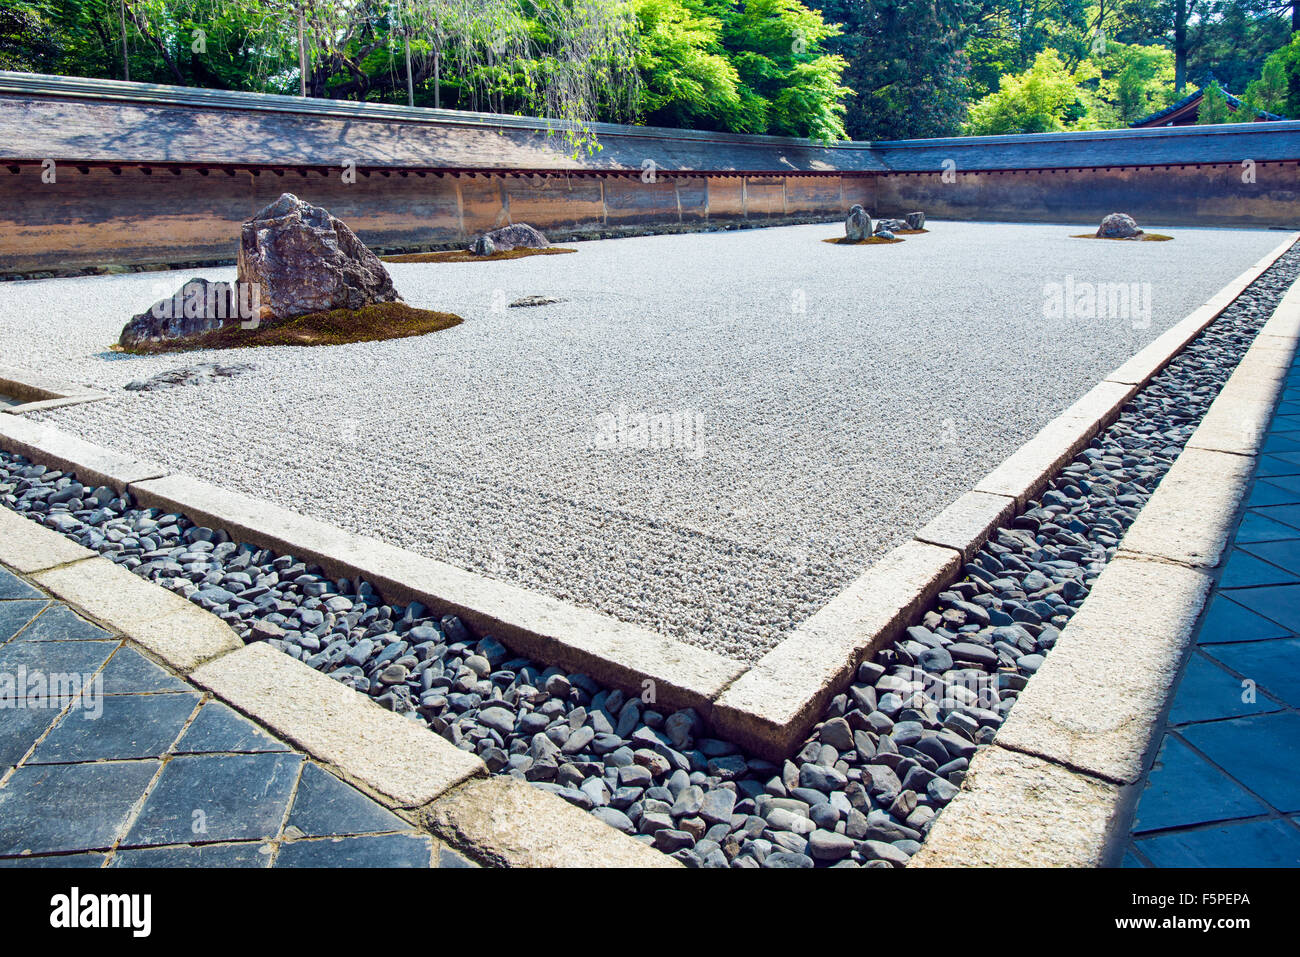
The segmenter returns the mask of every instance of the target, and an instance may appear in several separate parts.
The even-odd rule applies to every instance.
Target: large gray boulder
[[[129,321],[120,335],[119,344],[126,349],[136,349],[149,344],[196,336],[220,327],[229,321],[243,321],[253,318],[256,313],[255,290],[246,289],[242,304],[234,285],[227,283],[214,283],[201,278],[188,280],[173,296],[161,300]]]
[[[287,192],[243,225],[238,258],[238,280],[258,286],[262,321],[282,320],[311,313],[339,309],[358,309],[371,304],[401,301],[385,266],[346,225],[323,208],[308,203]]]
[[[861,205],[855,204],[850,208],[845,221],[846,237],[847,241],[860,241],[870,238],[873,233],[873,224],[870,216]]]
[[[1138,227],[1137,223],[1131,216],[1121,213],[1111,213],[1104,218],[1096,233],[1096,238],[1123,239],[1133,238],[1144,235],[1144,231]]]
[[[926,222],[926,217],[924,211],[917,211],[906,214],[905,220],[908,228],[912,230],[920,230],[925,228]]]
[[[540,231],[525,223],[518,223],[482,234],[470,246],[468,250],[476,255],[490,255],[495,252],[512,250],[518,248],[548,248],[550,244],[547,238]]]

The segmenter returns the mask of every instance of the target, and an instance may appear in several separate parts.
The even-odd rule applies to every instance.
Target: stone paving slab
[[[1137,803],[1125,865],[1135,867],[1300,867],[1300,664],[1300,456],[1260,454],[1248,495],[1232,526],[1232,538],[1210,602],[1196,632],[1196,645],[1179,676],[1157,755]],[[1283,401],[1260,435],[1260,449],[1278,448],[1297,429],[1287,402],[1300,382],[1300,357],[1294,357],[1281,384]],[[1300,288],[1293,288],[1278,313],[1288,331],[1300,330]]]
[[[194,681],[312,755],[375,792],[406,808],[423,806],[469,778],[488,773],[480,758],[456,747],[424,727],[387,710],[370,699],[268,645],[259,643],[246,646],[193,672]]]
[[[1038,758],[993,746],[978,753],[960,792],[937,819],[923,847],[910,862],[911,867],[1095,867],[1107,865],[1117,854],[1109,837],[1125,796],[1124,789]]]
[[[169,469],[157,463],[139,460],[84,440],[48,425],[13,415],[2,415],[0,419],[0,433],[6,448],[47,466],[67,471],[76,471],[83,482],[111,487],[120,492],[131,483],[166,475]]]
[[[679,868],[682,864],[631,837],[624,836],[563,799],[506,776],[467,783],[422,811],[419,818],[436,833],[464,844],[472,844],[481,858],[492,865],[514,867]]]
[[[1193,567],[1212,568],[1218,565],[1233,528],[1237,504],[1241,500],[1253,468],[1253,460],[1244,456],[1193,448],[1185,448],[1121,540],[1119,555],[1140,556],[1176,562]]]
[[[0,867],[363,867],[473,866],[463,856],[396,814],[120,638],[78,618],[68,606],[45,595],[7,570],[0,569],[0,622],[21,624],[0,630],[0,696],[6,696],[5,720],[0,723]],[[32,638],[46,616],[58,616],[59,626]]]
[[[92,617],[142,645],[180,672],[189,672],[204,662],[242,647],[242,642],[224,622],[180,596],[154,585],[107,559],[97,558],[37,573],[33,579],[54,595],[79,608],[92,610]]]
[[[1206,573],[1172,564],[1118,558],[1110,562],[1098,578],[1086,602],[1062,632],[1051,654],[1023,691],[995,740],[1005,747],[1040,756],[1118,784],[1132,784],[1144,774],[1151,736],[1166,703],[1188,639],[1211,583]]]
[[[0,562],[21,572],[33,572],[51,568],[71,562],[96,557],[96,553],[60,534],[6,508],[0,508]]]

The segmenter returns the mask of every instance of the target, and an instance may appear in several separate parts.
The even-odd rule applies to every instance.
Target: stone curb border
[[[1300,280],[1296,281],[1267,321],[1182,452],[1120,542],[1118,550],[1040,668],[1028,682],[990,747],[976,755],[962,790],[938,818],[911,866],[1117,866],[1146,773],[1150,766],[1177,679],[1250,482],[1264,434],[1300,340]]]
[[[245,645],[224,622],[185,599],[101,557],[56,532],[7,509],[0,509],[0,564],[25,575],[93,621],[114,632],[309,755],[395,813],[437,835],[477,862],[498,866],[573,867],[681,867],[680,863],[608,826],[556,796],[510,779],[489,778],[484,762],[418,724],[385,709],[372,700],[264,643]]]
[[[837,689],[846,683],[856,665],[896,638],[959,572],[965,559],[1118,414],[1125,403],[1300,238],[1291,232],[1275,249],[1099,383],[915,535],[883,557],[752,666],[663,635],[341,529],[244,494],[226,490],[153,463],[137,461],[83,441],[44,424],[0,415],[0,447],[133,495],[138,505],[182,513],[193,521],[225,530],[234,538],[319,564],[333,577],[365,578],[393,602],[417,600],[439,614],[456,614],[479,634],[490,633],[519,654],[589,674],[598,681],[637,695],[652,689],[658,702],[672,708],[693,707],[716,733],[767,759],[782,760],[805,737]],[[1249,361],[1277,366],[1277,348]]]
[[[108,393],[86,387],[72,385],[38,374],[8,366],[0,366],[0,393],[22,400],[20,404],[0,408],[0,412],[15,415],[102,400],[108,398]]]

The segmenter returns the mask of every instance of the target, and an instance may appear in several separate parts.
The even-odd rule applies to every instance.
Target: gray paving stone
[[[55,603],[39,615],[16,637],[14,641],[91,641],[102,640],[112,637],[108,632],[81,618],[61,603]]]
[[[269,735],[256,725],[222,702],[211,700],[204,705],[175,748],[177,753],[242,753],[281,752],[291,750],[288,746]]]
[[[191,846],[172,846],[126,849],[117,851],[108,865],[113,868],[166,868],[189,867],[252,868],[268,868],[272,858],[273,845],[259,842],[244,843]]]
[[[306,837],[316,837],[410,830],[410,825],[359,791],[312,762],[304,766],[291,814],[287,826],[296,827]]]
[[[1166,734],[1141,797],[1133,829],[1135,834],[1209,822],[1266,815],[1269,809],[1173,735]]]
[[[106,696],[102,703],[102,712],[96,719],[92,710],[85,708],[71,710],[61,719],[28,760],[28,764],[43,764],[158,757],[166,753],[177,738],[202,698],[197,692],[171,694]]]
[[[0,600],[9,599],[37,599],[45,597],[40,591],[6,569],[0,568]]]
[[[422,835],[394,834],[384,835],[293,841],[282,845],[275,863],[276,868],[316,867],[347,868],[381,867],[386,868],[426,868],[430,866],[432,843],[430,838]]]
[[[1194,725],[1180,732],[1190,743],[1244,785],[1279,811],[1286,813],[1300,811],[1300,713],[1283,712]]]
[[[102,692],[107,695],[161,692],[178,692],[190,690],[190,686],[131,648],[123,646],[113,656],[104,668],[102,674]]]
[[[130,846],[271,839],[277,835],[303,760],[301,755],[276,753],[243,755],[185,755],[170,760],[123,844]]]
[[[144,793],[159,766],[158,760],[89,764],[26,766],[18,768],[0,791],[0,855],[107,849],[117,839],[133,806]]]
[[[71,868],[100,869],[108,855],[101,853],[78,853],[76,854],[31,856],[16,858],[0,858],[0,867],[12,867]]]
[[[1263,694],[1251,694],[1240,679],[1226,671],[1220,664],[1205,656],[1194,652],[1190,658],[1175,693],[1169,717],[1170,724],[1177,725],[1279,710],[1282,705]]]
[[[1300,708],[1300,639],[1276,639],[1276,640],[1225,645],[1206,649],[1207,653],[1230,668],[1256,683],[1258,688],[1279,698],[1294,708]]]
[[[0,601],[0,643],[9,641],[41,611],[49,604],[46,600],[12,600]]]
[[[1279,819],[1223,824],[1156,835],[1135,842],[1136,849],[1157,867],[1291,867],[1300,867],[1300,830]]]

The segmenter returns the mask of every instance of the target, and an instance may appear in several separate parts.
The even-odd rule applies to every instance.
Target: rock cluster
[[[147,343],[183,339],[219,328],[230,322],[263,323],[334,309],[356,309],[376,303],[400,301],[390,276],[380,259],[342,222],[321,207],[311,205],[287,192],[242,225],[236,284],[212,283],[202,279],[190,279],[177,293],[131,319],[118,340],[124,348],[133,349]]]
[[[1106,216],[1101,223],[1096,233],[1096,238],[1121,239],[1128,239],[1143,236],[1144,232],[1132,217],[1123,213],[1113,213]]]
[[[923,212],[911,212],[903,219],[883,219],[873,222],[872,218],[861,205],[854,205],[850,209],[845,221],[846,239],[851,242],[861,241],[875,236],[884,239],[894,239],[899,231],[924,229],[926,219]]]
[[[550,243],[540,231],[525,223],[517,223],[479,235],[469,246],[468,250],[475,255],[486,256],[519,248],[541,249],[550,247]]]

